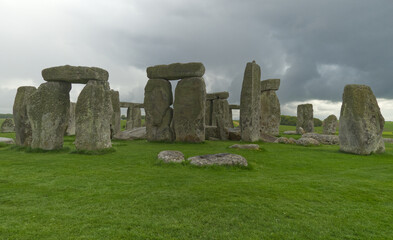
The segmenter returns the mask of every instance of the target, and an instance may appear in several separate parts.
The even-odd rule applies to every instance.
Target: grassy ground
[[[386,153],[380,155],[362,156],[340,153],[337,146],[304,147],[291,145],[260,143],[261,151],[228,149],[232,142],[220,141],[200,144],[160,143],[148,143],[144,141],[114,141],[115,152],[103,155],[88,155],[72,154],[74,137],[65,137],[65,151],[54,153],[29,153],[0,144],[0,239],[393,239],[393,144],[386,144]],[[156,161],[156,155],[162,150],[180,150],[188,157],[201,154],[228,152],[239,154],[246,157],[251,167],[247,169],[220,167],[199,168],[184,164],[163,165]]]

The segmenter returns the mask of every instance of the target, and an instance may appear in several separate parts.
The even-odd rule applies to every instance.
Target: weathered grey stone
[[[174,113],[173,121],[176,139],[176,141],[187,142],[201,142],[205,140],[205,112],[206,90],[204,78],[197,77],[193,78],[186,78],[179,81],[175,90]]]
[[[237,165],[244,166],[248,166],[247,160],[243,157],[239,155],[235,154],[225,153],[220,153],[216,154],[212,154],[197,156],[192,157],[188,158],[188,161],[190,161],[190,164],[199,166],[214,165],[227,165],[232,166]]]
[[[158,155],[158,159],[161,160],[166,163],[174,162],[176,163],[180,163],[184,161],[184,155],[182,152],[178,151],[167,150],[165,151],[161,151]]]
[[[112,120],[113,108],[112,108],[110,87],[108,82],[98,81],[93,80],[88,82],[79,95],[76,105],[76,134],[75,143],[76,149],[92,151],[105,149],[111,147],[111,127],[110,127]]]
[[[276,91],[265,91],[261,93],[261,118],[260,122],[261,128],[260,127],[261,134],[266,134],[270,135],[275,136],[279,135],[279,128],[281,119],[280,104],[279,100],[275,92]]]
[[[212,117],[213,105],[213,101],[211,100],[206,100],[205,107],[205,125],[208,126],[212,126]]]
[[[280,137],[276,139],[274,143],[278,143],[289,144],[289,142],[288,138],[284,137]]]
[[[32,130],[32,137],[31,148],[38,148],[46,150],[62,149],[64,134],[68,124],[70,103],[69,92],[71,89],[71,84],[64,82],[47,82],[42,84],[41,84],[37,91],[32,94],[29,99],[29,103],[27,106],[27,112],[30,122]]]
[[[111,95],[111,99],[112,107],[113,111],[111,121],[111,138],[119,132],[121,131],[121,116],[120,101],[119,92],[117,91],[112,90],[110,91]]]
[[[17,89],[17,93],[15,97],[13,108],[13,117],[15,125],[15,133],[16,145],[23,146],[31,146],[32,134],[31,125],[27,113],[27,106],[30,102],[29,99],[32,94],[38,90],[34,87],[30,86],[24,86]]]
[[[47,81],[59,81],[73,83],[79,83],[86,84],[90,80],[104,81],[108,81],[109,73],[105,70],[100,68],[94,67],[74,66],[67,65],[63,66],[59,66],[48,68],[42,70],[42,77]]]
[[[312,138],[316,140],[322,144],[329,145],[338,145],[339,143],[339,136],[335,135],[320,134],[316,133],[306,133],[302,135],[302,138]]]
[[[311,104],[302,104],[297,106],[297,120],[296,129],[297,133],[302,134],[302,133],[299,128],[301,127],[304,129],[305,133],[312,132],[314,132],[313,112],[313,105]]]
[[[336,132],[337,127],[338,123],[338,120],[336,116],[334,115],[330,115],[325,119],[323,120],[322,124],[323,130],[323,134],[327,134],[334,135]]]
[[[340,151],[357,154],[366,155],[373,153],[381,153],[385,151],[385,147],[382,135],[385,121],[381,113],[375,96],[369,86],[353,84],[354,85],[346,85],[344,89],[343,98],[339,122],[340,126],[339,132],[340,146]]]
[[[175,63],[167,65],[160,65],[152,66],[147,68],[147,77],[150,79],[157,79],[176,80],[186,78],[197,77],[201,77],[203,76],[205,72],[205,68],[203,64],[199,62],[193,62],[189,63]]]
[[[295,131],[284,131],[283,134],[288,135],[297,135],[299,134]]]
[[[265,142],[269,142],[272,143],[276,141],[277,139],[277,137],[267,134],[263,133],[261,133],[260,137],[260,141],[261,140]]]
[[[10,118],[6,118],[8,119],[5,119],[0,128],[0,132],[4,133],[8,133],[15,132],[15,125],[13,121],[14,120]]]
[[[75,113],[76,103],[70,102],[69,120],[68,121],[66,131],[66,135],[75,135],[75,131],[76,125],[75,127],[76,122],[75,117]]]
[[[164,79],[150,79],[147,83],[145,87],[144,103],[145,109],[145,119],[147,135],[147,141],[174,141],[174,133],[171,127],[171,124],[173,115],[173,111],[171,107],[173,100],[172,90],[170,82]]]
[[[137,107],[133,106],[129,106],[127,110],[127,115],[126,128],[127,130],[131,130],[135,128],[138,128],[142,126],[141,109]]]
[[[140,127],[129,130],[122,131],[116,134],[113,138],[113,139],[122,140],[137,140],[146,139],[146,127]]]
[[[233,117],[232,110],[233,109],[229,108],[229,113],[227,122],[228,121],[229,122],[229,126],[227,127],[231,128],[234,128]]]
[[[228,148],[244,149],[259,150],[260,148],[258,144],[235,144],[231,146]]]
[[[228,138],[228,133],[226,129],[232,127],[230,119],[231,118],[229,112],[228,101],[225,99],[215,99],[217,100],[213,100],[212,113],[212,124],[213,126],[217,126],[218,138],[222,140],[227,140]]]
[[[213,93],[207,93],[206,96],[206,100],[224,99],[228,99],[229,95],[229,92],[217,92]]]
[[[15,143],[13,139],[11,138],[0,137],[0,143],[10,144],[14,144]]]
[[[125,102],[124,102],[120,102],[120,107],[123,108],[133,107],[134,109],[134,107],[137,108],[144,108],[144,104],[142,103]]]
[[[393,143],[393,138],[383,138],[383,141],[386,143]]]
[[[311,146],[320,145],[319,141],[315,139],[311,138],[303,137],[299,139],[296,142],[296,144],[304,146]]]
[[[260,89],[261,85],[260,83],[261,73],[260,66],[254,62],[247,63],[245,71],[242,85],[240,105],[240,119],[241,137],[243,141],[247,141],[252,142],[260,140],[260,106],[261,98]]]
[[[240,128],[229,128],[227,129],[228,131],[228,136],[229,140],[236,141],[240,141],[241,139],[241,132]]]
[[[217,126],[205,126],[205,139],[208,140],[211,138],[217,138],[218,140],[218,135],[219,137]]]
[[[269,79],[261,81],[261,92],[273,90],[275,91],[279,89],[280,85],[280,79]]]

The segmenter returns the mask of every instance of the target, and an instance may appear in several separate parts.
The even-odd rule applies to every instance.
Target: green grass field
[[[72,154],[74,137],[66,137],[63,152],[32,153],[0,144],[0,239],[393,239],[393,144],[386,144],[386,154],[363,156],[340,153],[337,146],[306,147],[291,145],[260,143],[261,151],[228,149],[234,142],[224,141],[208,141],[202,144],[160,143],[149,143],[145,141],[113,141],[115,152],[102,155]],[[196,155],[225,152],[240,154],[248,160],[250,168],[209,167],[205,168],[194,167],[187,164],[162,164],[155,159],[161,150],[180,150],[188,157]],[[14,134],[0,134],[10,138]],[[289,127],[282,126],[281,132]]]

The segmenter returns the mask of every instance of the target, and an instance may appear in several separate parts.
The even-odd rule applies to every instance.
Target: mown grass
[[[239,150],[227,148],[234,142],[222,141],[208,141],[202,144],[166,143],[149,143],[145,141],[113,141],[113,147],[116,151],[102,155],[72,154],[74,137],[65,137],[64,152],[29,152],[6,146],[0,146],[0,239],[393,239],[393,144],[386,144],[386,154],[363,156],[340,153],[337,146],[304,147],[293,145],[259,143],[261,150]],[[247,169],[220,167],[199,168],[184,164],[163,164],[157,162],[157,154],[162,150],[180,150],[188,157],[203,154],[226,152],[240,154],[247,159],[251,167]]]

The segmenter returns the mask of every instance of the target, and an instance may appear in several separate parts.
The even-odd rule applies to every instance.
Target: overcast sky
[[[208,92],[219,91],[230,91],[230,103],[239,103],[242,80],[246,63],[255,60],[262,68],[262,79],[281,78],[281,86],[278,92],[283,114],[296,115],[296,104],[309,102],[314,104],[314,116],[323,119],[332,113],[339,116],[343,89],[346,84],[366,84],[372,87],[386,120],[393,120],[393,0],[387,0],[220,0],[82,0],[0,0],[0,113],[11,113],[17,87],[31,85],[38,87],[43,81],[40,70],[51,66],[66,65],[97,66],[109,71],[111,88],[120,91],[121,101],[143,102],[144,87],[147,81],[146,66],[179,62],[203,62],[206,68],[205,79]],[[73,85],[70,98],[75,101],[83,85]]]

